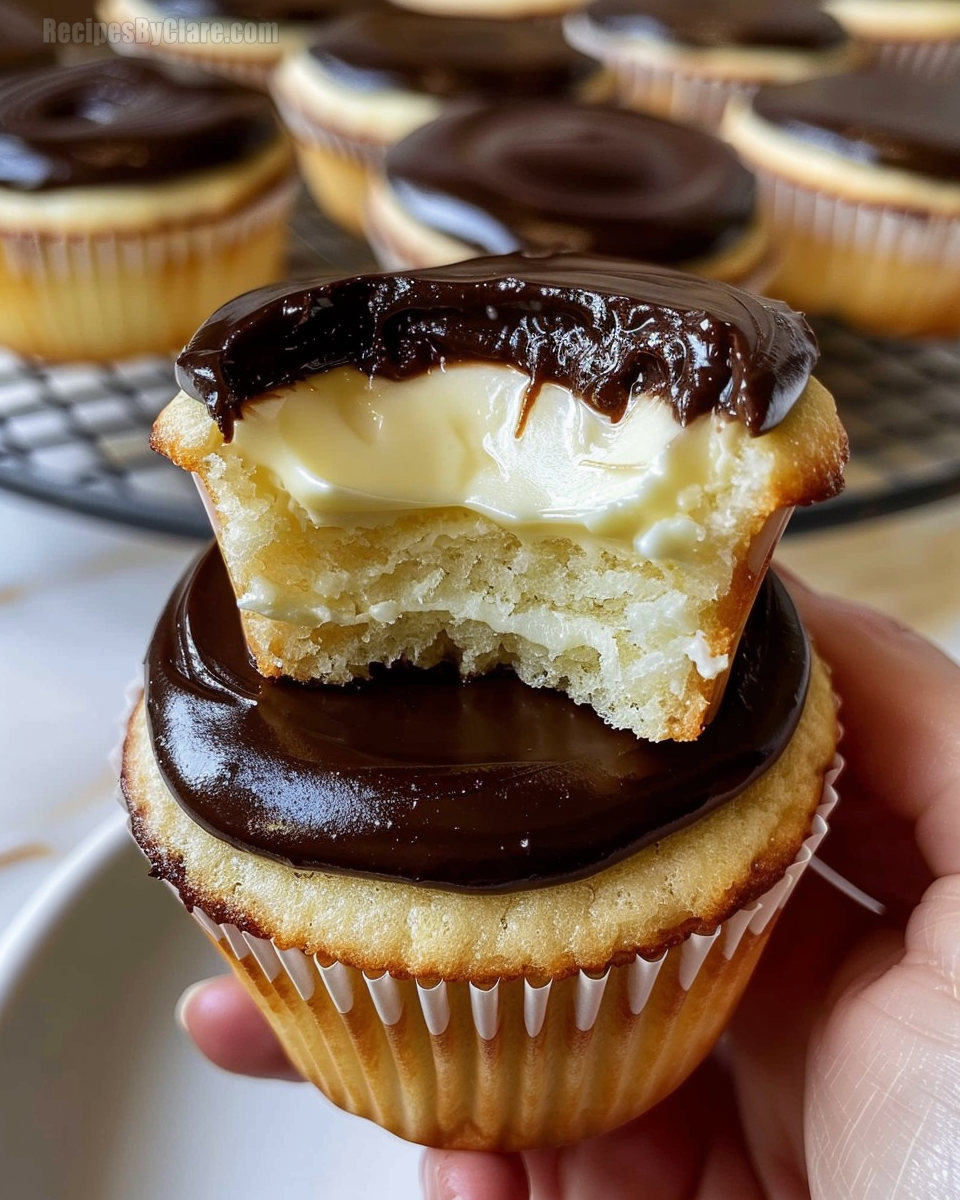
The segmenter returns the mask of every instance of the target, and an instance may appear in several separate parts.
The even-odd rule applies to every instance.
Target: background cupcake
[[[495,98],[577,94],[596,86],[598,71],[594,63],[566,46],[556,21],[507,22],[440,18],[397,12],[367,14],[332,25],[304,52],[286,61],[275,78],[273,91],[281,116],[295,139],[302,171],[319,206],[345,228],[361,233],[364,200],[371,178],[379,171],[386,149],[416,128],[438,117],[452,101],[468,97]]]
[[[944,81],[960,73],[960,5],[954,0],[926,0],[922,3],[905,4],[896,0],[828,0],[823,6],[882,67],[914,73],[933,79]]]
[[[199,36],[156,37],[147,33],[132,42],[119,42],[116,48],[124,52],[143,54],[185,67],[210,71],[248,85],[263,87],[284,55],[303,48],[325,22],[347,13],[387,7],[387,0],[223,0],[115,0],[99,0],[98,13],[100,20],[118,22],[150,22],[154,29],[166,21],[191,23],[199,28]]]
[[[730,282],[757,285],[768,272],[767,242],[759,223],[754,179],[723,141],[696,130],[639,113],[561,101],[525,101],[458,110],[415,132],[387,153],[383,179],[371,192],[366,233],[382,265],[390,269],[433,266],[487,253],[576,251],[662,263]]]
[[[757,173],[764,220],[781,253],[769,291],[805,311],[835,315],[864,330],[895,335],[957,336],[960,324],[960,84],[940,85],[920,78],[875,70],[762,89],[749,103],[731,105],[723,130],[746,164]]]
[[[762,84],[830,73],[855,65],[863,56],[839,23],[807,0],[609,0],[594,0],[585,11],[567,18],[564,28],[571,43],[606,64],[614,77],[621,102],[631,107],[711,130],[717,130],[727,101],[733,95],[749,94]]]
[[[286,218],[292,196],[292,157],[265,98],[218,84],[183,86],[148,65],[111,60],[17,76],[0,87],[0,342],[20,353],[56,359],[105,359],[146,352],[175,350],[204,316],[229,297],[276,278],[282,273]]]

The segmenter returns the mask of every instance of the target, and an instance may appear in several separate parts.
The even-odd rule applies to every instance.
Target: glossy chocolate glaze
[[[681,425],[712,409],[740,420],[756,435],[780,422],[805,388],[818,353],[814,339],[803,318],[785,305],[726,285],[662,268],[619,260],[560,255],[542,258],[512,255],[405,273],[389,273],[262,288],[227,303],[202,326],[177,360],[177,379],[187,393],[204,402],[228,440],[245,403],[286,384],[345,365],[399,381],[448,363],[485,360],[515,367],[531,378],[528,407],[544,382],[556,382],[614,421],[621,419],[637,386],[668,404]]]
[[[13,72],[36,70],[54,63],[56,46],[43,42],[43,33],[40,21],[19,6],[0,2],[0,76],[5,76]]]
[[[641,113],[556,99],[498,104],[455,111],[417,130],[388,151],[385,170],[393,190],[406,212],[427,226],[488,253],[567,250],[679,265],[719,252],[745,235],[755,220],[755,181],[727,144],[706,133]]]
[[[403,89],[440,97],[564,95],[597,70],[595,63],[565,44],[559,20],[490,20],[435,16],[396,11],[364,14],[329,25],[310,48],[310,53],[324,70],[347,86],[363,89]]]
[[[276,21],[307,25],[319,23],[358,11],[388,7],[388,0],[223,0],[151,0],[151,7],[166,16],[194,19],[229,18],[259,21]]]
[[[585,10],[589,22],[608,33],[644,38],[699,48],[727,46],[808,51],[827,51],[845,45],[850,40],[839,23],[810,0],[596,0]]]
[[[279,136],[267,97],[212,80],[201,83],[175,82],[157,67],[118,58],[70,67],[58,67],[13,77],[0,83],[0,185],[28,192],[65,187],[149,182],[175,177],[240,160]]]
[[[609,727],[589,708],[551,690],[532,688],[501,672],[462,683],[454,671],[394,668],[355,685],[315,687],[261,677],[248,660],[235,600],[219,551],[213,547],[194,565],[173,595],[154,634],[146,662],[146,707],[156,758],[167,787],[194,821],[231,845],[303,868],[381,877],[462,890],[507,890],[591,875],[703,816],[736,795],[772,765],[793,734],[806,697],[810,651],[796,613],[781,584],[768,574],[746,628],[719,713],[696,742],[653,744]]]
[[[960,181],[960,82],[937,83],[915,76],[873,71],[833,76],[761,89],[753,99],[755,113],[797,139],[860,162],[883,165],[950,182]]]

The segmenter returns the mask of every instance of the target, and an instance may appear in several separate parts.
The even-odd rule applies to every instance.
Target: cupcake
[[[569,42],[604,63],[613,75],[622,104],[716,132],[726,104],[732,95],[749,95],[761,84],[790,81],[840,71],[859,64],[864,55],[839,23],[808,0],[663,0],[594,0],[585,11],[567,18],[565,28]]]
[[[206,70],[248,85],[265,88],[271,73],[285,55],[303,48],[326,22],[348,13],[387,7],[387,0],[226,0],[226,4],[217,0],[99,0],[98,11],[101,20],[131,27],[136,37],[116,43],[117,51],[147,55],[190,69]]]
[[[651,740],[697,738],[717,704],[763,570],[791,508],[835,493],[847,447],[831,398],[810,376],[816,348],[803,320],[784,306],[711,281],[618,260],[517,255],[408,274],[363,276],[251,293],[227,305],[203,325],[177,361],[182,393],[163,411],[154,428],[154,447],[197,475],[208,498],[254,660],[263,675],[340,684],[370,675],[371,664],[455,662],[465,679],[503,665],[529,684],[561,689],[612,725]]]
[[[382,179],[371,189],[367,213],[367,236],[381,265],[394,270],[440,265],[483,254],[559,251],[599,254],[659,263],[756,289],[770,272],[770,249],[758,217],[755,181],[728,145],[711,135],[643,114],[561,100],[527,101],[459,109],[412,134],[387,152]]]
[[[586,0],[392,0],[398,7],[432,15],[468,18],[476,17],[480,18],[513,19],[531,17],[550,17],[582,7]]]
[[[379,171],[387,147],[442,114],[452,101],[467,97],[532,99],[544,95],[564,96],[589,92],[599,86],[597,65],[564,44],[558,21],[484,21],[377,12],[332,24],[306,51],[288,60],[275,77],[273,93],[282,117],[295,140],[302,171],[319,206],[338,223],[356,233],[362,233],[364,200],[371,178]]]
[[[54,359],[103,359],[179,348],[204,316],[232,296],[281,276],[286,216],[292,195],[292,156],[265,97],[214,83],[181,86],[146,64],[110,60],[16,76],[0,83],[0,341],[18,353]]]
[[[945,86],[920,78],[877,70],[761,89],[749,103],[731,105],[724,127],[726,136],[758,176],[764,220],[781,251],[769,292],[806,311],[832,315],[870,332],[899,336],[958,336],[960,328],[960,82]]]
[[[882,67],[918,74],[931,79],[946,81],[960,73],[960,4],[955,0],[926,0],[922,3],[905,4],[898,0],[826,0],[824,7]]]
[[[610,1129],[648,1109],[682,1081],[711,1048],[739,997],[784,901],[826,829],[837,728],[831,687],[781,586],[768,574],[744,634],[721,711],[698,742],[650,745],[604,724],[590,709],[501,673],[462,683],[439,672],[397,668],[352,686],[314,688],[260,677],[249,662],[229,578],[215,548],[189,572],[162,616],[147,654],[145,698],[132,713],[121,776],[134,834],[158,877],[171,884],[246,987],[298,1069],[339,1105],[408,1139],[436,1146],[509,1150],[563,1144]]]

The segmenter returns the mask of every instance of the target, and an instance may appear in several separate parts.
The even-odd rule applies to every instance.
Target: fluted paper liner
[[[733,95],[749,96],[758,89],[759,83],[683,70],[678,64],[657,64],[631,53],[629,45],[618,44],[617,39],[594,33],[588,18],[575,14],[564,21],[564,29],[568,40],[574,47],[604,63],[613,77],[618,99],[625,107],[656,114],[714,133],[718,130],[727,103]]]
[[[837,798],[833,785],[841,765],[839,757],[825,776],[822,797],[807,838],[784,876],[756,902],[738,911],[709,935],[694,934],[653,961],[637,956],[598,975],[584,972],[556,980],[510,979],[485,987],[466,981],[393,977],[314,957],[215,922],[197,907],[192,915],[228,961],[272,1025],[294,1065],[340,1107],[370,1119],[408,1140],[446,1147],[508,1149],[564,1144],[614,1127],[644,1112],[680,1084],[711,1049],[740,997],[778,913],[816,851]]]
[[[904,40],[867,38],[857,33],[856,38],[873,53],[878,64],[885,69],[915,75],[939,82],[949,82],[960,70],[960,39],[954,37],[929,40]]]
[[[777,269],[769,290],[802,311],[831,313],[867,330],[894,335],[960,335],[960,216],[956,213],[921,212],[855,200],[783,178],[756,161],[747,162],[758,178],[760,205],[771,239],[780,248]]]
[[[276,280],[282,273],[286,218],[295,195],[296,181],[285,179],[235,211],[142,231],[118,232],[0,232],[0,338],[18,353],[58,359],[107,359],[153,351],[175,351],[213,310],[236,294]]]

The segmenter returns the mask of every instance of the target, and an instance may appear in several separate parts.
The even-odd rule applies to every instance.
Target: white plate
[[[419,1151],[363,1120],[343,1114],[307,1085],[239,1079],[221,1072],[204,1061],[174,1024],[173,1007],[185,985],[224,969],[216,953],[164,886],[147,878],[147,868],[119,816],[98,830],[48,881],[0,942],[0,1169],[3,1194],[17,1200],[271,1200],[336,1198],[410,1200],[420,1195],[416,1180]]]

